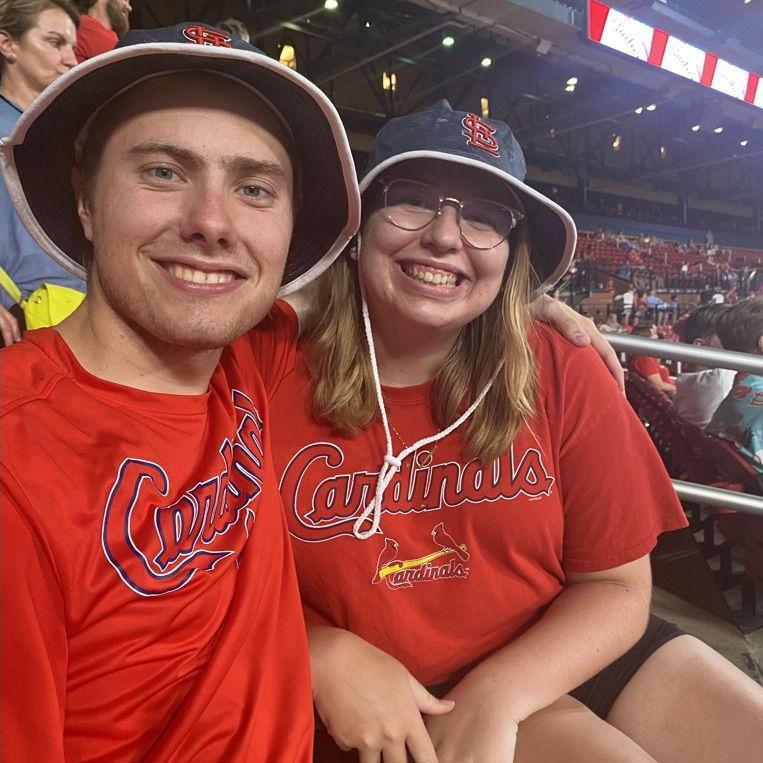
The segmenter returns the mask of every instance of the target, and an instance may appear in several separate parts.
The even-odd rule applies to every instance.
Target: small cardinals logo
[[[232,48],[231,38],[223,33],[200,25],[187,26],[182,30],[184,37],[195,44],[219,47]]]
[[[433,528],[431,536],[437,550],[418,558],[406,559],[398,559],[399,545],[394,539],[387,538],[378,558],[376,571],[372,583],[377,584],[383,581],[390,589],[409,588],[415,583],[433,581],[445,578],[458,578],[465,579],[470,573],[466,563],[471,557],[464,543],[458,543],[444,528],[442,521]],[[433,564],[437,560],[442,559],[450,557],[446,563]]]
[[[498,143],[495,137],[496,129],[479,117],[474,114],[468,114],[462,121],[463,130],[462,133],[467,139],[467,145],[475,147],[485,151],[495,157],[500,157],[500,152]]]

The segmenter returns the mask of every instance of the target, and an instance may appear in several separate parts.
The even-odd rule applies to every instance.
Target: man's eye
[[[175,179],[177,177],[175,172],[171,169],[166,167],[155,167],[150,169],[150,173],[156,178],[160,180],[167,180],[167,181]]]
[[[272,195],[268,190],[261,186],[257,185],[247,185],[240,188],[244,196],[250,199],[258,201],[264,201],[272,199]]]

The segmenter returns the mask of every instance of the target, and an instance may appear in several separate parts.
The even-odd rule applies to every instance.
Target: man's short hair
[[[722,345],[727,350],[750,353],[759,353],[759,341],[763,333],[763,297],[752,297],[727,308],[717,321],[717,333]]]
[[[651,339],[652,331],[655,327],[653,323],[640,323],[634,327],[632,331],[632,335],[644,337]]]
[[[721,314],[727,310],[729,305],[712,303],[695,308],[691,313],[675,325],[674,329],[684,343],[692,344],[699,339],[706,339],[717,333],[717,322]]]

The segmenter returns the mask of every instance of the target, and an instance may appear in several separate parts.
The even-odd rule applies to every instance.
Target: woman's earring
[[[10,54],[6,56],[6,61],[9,63],[15,63],[16,61],[16,55],[14,54]]]

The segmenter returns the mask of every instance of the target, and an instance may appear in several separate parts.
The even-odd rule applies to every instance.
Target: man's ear
[[[758,339],[758,353],[763,355],[763,333]]]
[[[77,211],[83,230],[85,236],[92,244],[93,240],[93,233],[92,212],[91,203],[88,197],[82,175],[78,167],[76,166],[72,168],[71,181],[74,189],[77,207]]]

